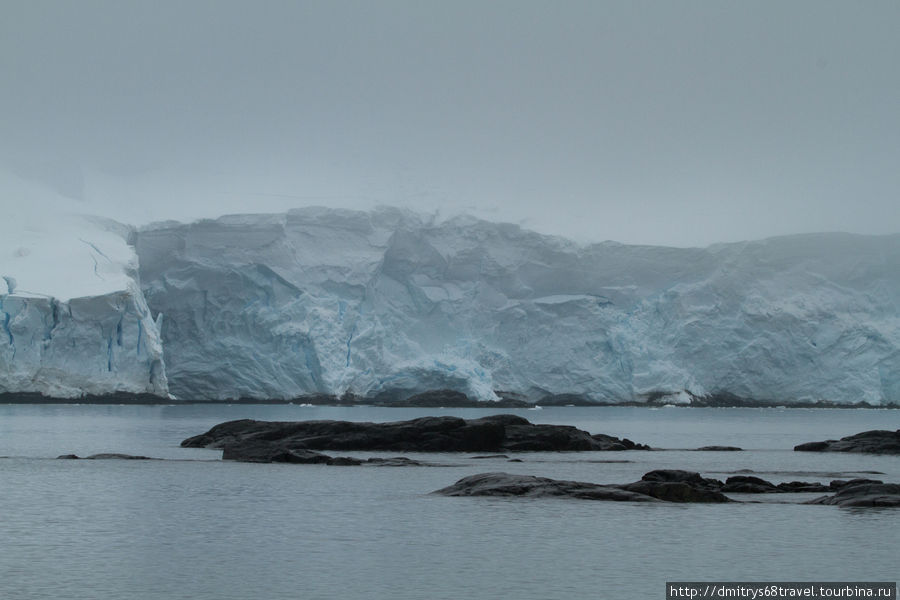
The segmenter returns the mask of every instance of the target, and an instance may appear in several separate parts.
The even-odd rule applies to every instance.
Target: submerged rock
[[[302,449],[291,449],[282,445],[270,443],[264,440],[251,440],[242,442],[226,445],[222,456],[223,460],[229,460],[243,462],[271,463],[278,462],[300,464],[320,464],[327,463],[333,457],[313,451]]]
[[[242,442],[226,445],[223,452],[223,460],[242,462],[268,463],[315,464],[323,464],[333,466],[357,466],[361,465],[382,466],[437,466],[430,463],[426,463],[403,457],[374,457],[365,459],[343,456],[334,457],[311,450],[303,449],[294,449],[281,445],[268,443],[264,440],[251,440]]]
[[[372,465],[376,466],[395,467],[420,466],[443,466],[432,463],[428,463],[404,457],[389,457],[385,458],[379,457],[373,457],[364,461],[364,464]]]
[[[279,453],[288,450],[382,450],[402,452],[502,452],[525,451],[587,451],[643,449],[648,447],[629,441],[599,434],[595,436],[571,426],[535,424],[515,415],[496,415],[477,419],[466,420],[451,416],[425,417],[408,421],[381,423],[337,421],[270,422],[250,420],[231,421],[217,425],[205,433],[185,440],[180,444],[184,447],[223,448],[226,455]]]
[[[900,454],[900,430],[895,431],[883,430],[870,430],[836,440],[830,440],[804,443],[794,447],[794,451],[825,452],[843,452],[885,454]]]
[[[713,446],[707,446],[701,447],[696,449],[696,451],[743,451],[743,449],[739,447],[729,446],[711,445]]]
[[[100,453],[85,457],[82,459],[89,460],[104,460],[108,459],[131,460],[159,460],[152,457],[137,455],[133,455],[118,453]],[[67,459],[76,460],[83,458],[74,454],[59,455],[56,459]]]

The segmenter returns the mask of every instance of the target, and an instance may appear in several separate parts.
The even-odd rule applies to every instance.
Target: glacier
[[[140,287],[151,313],[166,315],[159,329],[170,393],[181,399],[292,398],[313,394],[352,394],[389,401],[427,390],[453,389],[487,402],[509,393],[535,402],[552,395],[574,394],[595,402],[662,400],[675,403],[719,395],[780,402],[900,403],[900,237],[841,234],[798,235],[698,248],[674,248],[603,243],[589,245],[464,216],[444,219],[388,207],[364,211],[304,207],[284,214],[236,215],[188,223],[164,222],[138,228],[130,238],[138,258]]]
[[[168,397],[168,388],[157,322],[151,321],[149,311],[139,290],[132,284],[127,289],[98,296],[61,300],[53,297],[12,294],[0,294],[0,316],[3,338],[0,342],[0,392],[19,393],[36,393],[58,398],[70,398],[91,395],[101,396],[120,393],[145,394]]]
[[[725,397],[782,403],[825,402],[880,405],[900,403],[900,235],[805,234],[698,248],[639,246],[607,242],[588,245],[463,215],[445,219],[394,208],[361,211],[321,208],[296,209],[283,214],[234,215],[188,223],[169,221],[134,227],[105,219],[70,214],[72,200],[51,198],[26,186],[16,191],[23,205],[16,217],[0,221],[0,394],[30,392],[56,397],[134,393],[184,400],[291,399],[317,394],[348,395],[388,402],[429,390],[452,389],[487,402],[506,395],[535,402],[572,395],[594,402],[688,402],[697,398]]]
[[[36,185],[0,174],[10,207],[0,222],[0,393],[32,393],[57,398],[76,398],[89,395],[104,396],[120,393],[169,397],[160,329],[161,318],[153,319],[140,287],[137,256],[128,241],[132,229],[114,221],[72,213],[73,200],[55,195]]]

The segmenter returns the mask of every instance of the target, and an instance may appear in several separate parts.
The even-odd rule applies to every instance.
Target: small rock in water
[[[895,431],[883,430],[870,430],[836,440],[830,440],[804,443],[794,447],[794,451],[825,452],[840,452],[886,454],[900,454],[900,430]]]
[[[432,493],[448,496],[503,496],[542,497],[564,497],[592,500],[644,502],[717,503],[732,501],[711,487],[699,474],[683,471],[658,471],[650,474],[650,479],[623,485],[601,484],[573,481],[557,480],[534,476],[503,473],[487,473],[466,477],[447,487]]]
[[[133,455],[118,453],[100,453],[84,457],[84,460],[105,460],[109,459],[132,460],[159,460],[152,457],[137,455]],[[56,457],[60,459],[81,460],[82,458],[75,454],[66,454]]]
[[[90,460],[105,460],[109,459],[126,460],[155,460],[154,458],[140,455],[133,455],[118,453],[100,453],[85,457]]]
[[[836,505],[842,507],[900,507],[900,484],[867,483],[843,486],[834,495],[821,497],[807,502],[807,504],[819,504]]]

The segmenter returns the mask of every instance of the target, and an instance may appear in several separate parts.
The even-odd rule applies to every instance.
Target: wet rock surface
[[[768,481],[758,477],[752,476],[736,475],[727,478],[723,486],[721,486],[722,491],[733,493],[778,493],[783,491],[774,484]]]
[[[219,424],[203,434],[186,439],[180,444],[184,447],[223,448],[227,460],[240,460],[236,456],[277,456],[286,451],[311,450],[336,450],[422,452],[505,452],[528,451],[594,451],[648,449],[648,447],[631,441],[601,434],[594,435],[572,426],[533,424],[521,417],[513,415],[497,415],[476,419],[466,420],[456,417],[427,417],[406,421],[383,423],[336,421],[268,422],[245,419]]]
[[[835,505],[843,507],[900,507],[900,484],[893,484],[862,482],[863,483],[850,484],[840,487],[834,495],[821,497],[807,502],[807,504],[818,504]]]
[[[302,449],[293,449],[283,446],[270,444],[264,441],[251,440],[247,442],[226,445],[223,452],[223,460],[241,462],[308,464],[323,464],[333,466],[358,466],[362,465],[379,466],[440,466],[435,463],[428,463],[411,459],[406,457],[374,457],[365,459],[343,456],[335,457],[312,450]]]
[[[437,495],[452,496],[486,496],[503,497],[510,496],[536,498],[558,497],[591,500],[642,502],[711,502],[722,503],[732,501],[722,494],[702,487],[686,479],[665,481],[647,480],[621,485],[605,484],[560,480],[526,475],[503,473],[484,473],[463,478],[452,485],[432,493]]]
[[[848,478],[853,479],[860,475],[883,475],[884,473],[880,471],[869,470],[847,471],[842,472],[838,471],[800,471],[778,470],[767,470],[740,469],[732,471],[713,472],[716,474],[731,475],[753,475],[751,474],[764,475],[793,476],[798,477],[837,478]]]
[[[838,490],[845,487],[863,484],[880,484],[885,483],[881,480],[877,480],[862,478],[854,479],[848,481],[842,480],[834,480],[830,482],[829,488],[832,490]]]
[[[626,484],[598,484],[505,473],[484,473],[463,478],[452,485],[432,492],[437,495],[452,496],[464,496],[527,497],[531,498],[560,497],[594,500],[648,502],[707,503],[737,502],[727,496],[725,492],[750,493],[821,492],[838,490],[834,495],[820,497],[802,503],[835,505],[846,507],[887,507],[900,506],[900,484],[886,484],[873,480],[837,481],[829,485],[813,482],[787,482],[776,485],[760,478],[741,476],[730,478],[724,483],[716,479],[702,477],[699,473],[679,470],[655,470],[645,474],[640,481]]]
[[[843,452],[881,454],[900,454],[900,430],[895,431],[885,430],[870,430],[836,440],[831,440],[803,443],[794,447],[794,451],[821,452]]]

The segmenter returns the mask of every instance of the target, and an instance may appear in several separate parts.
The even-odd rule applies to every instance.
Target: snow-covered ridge
[[[495,390],[514,391],[536,400],[548,394],[579,394],[598,401],[632,401],[667,393],[674,400],[719,393],[777,401],[900,402],[900,236],[805,235],[690,249],[604,244],[585,246],[506,225],[462,217],[443,221],[393,208],[366,212],[320,209],[300,209],[279,215],[241,215],[187,224],[163,223],[139,229],[134,239],[143,291],[152,312],[165,314],[161,332],[171,392],[183,399],[240,397],[285,398],[316,393],[400,396],[435,388],[453,388],[486,401],[495,398]]]

